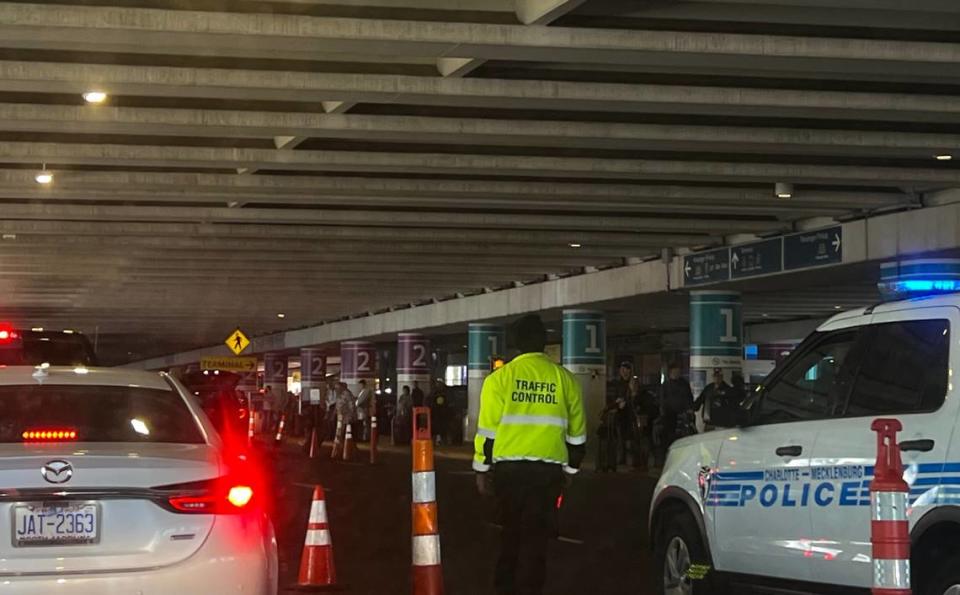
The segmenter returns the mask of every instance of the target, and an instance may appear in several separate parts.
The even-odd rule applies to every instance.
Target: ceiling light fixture
[[[935,159],[939,161],[949,161],[953,159],[953,155],[952,154],[942,153],[943,154],[939,154],[935,155]]]
[[[282,319],[284,319],[286,315],[283,313],[278,313],[277,316],[277,318]]]
[[[783,199],[791,198],[794,192],[794,188],[793,184],[780,182],[776,182],[775,185],[775,197]]]
[[[91,90],[86,92],[82,94],[83,99],[88,103],[92,104],[96,104],[103,103],[107,98],[107,94],[104,92],[95,90]]]
[[[573,248],[577,249],[582,247],[582,244],[578,243],[571,243],[568,245],[572,248]]]
[[[40,172],[35,175],[35,181],[42,185],[47,185],[52,183],[53,179],[53,173],[46,170],[46,166],[44,163]]]

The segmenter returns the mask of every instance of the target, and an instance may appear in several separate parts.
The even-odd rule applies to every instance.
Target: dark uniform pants
[[[560,465],[535,462],[498,462],[494,467],[494,481],[499,521],[503,527],[501,550],[496,569],[495,585],[498,595],[542,595],[546,574],[546,558],[548,541],[558,535],[556,505],[563,486],[563,472]]]

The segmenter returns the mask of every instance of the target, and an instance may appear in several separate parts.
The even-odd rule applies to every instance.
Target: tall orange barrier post
[[[374,465],[377,461],[377,451],[379,435],[376,396],[371,401],[369,412],[371,428],[370,435],[370,463]]]
[[[871,527],[871,536],[873,559],[873,595],[911,595],[910,560],[910,539],[907,512],[909,485],[903,480],[903,467],[896,433],[902,430],[902,423],[895,419],[876,419],[870,428],[877,433],[877,457],[874,478],[870,485],[872,518]]]
[[[412,555],[413,595],[444,595],[436,497],[436,483],[430,413],[430,408],[420,407],[413,409],[412,516]]]

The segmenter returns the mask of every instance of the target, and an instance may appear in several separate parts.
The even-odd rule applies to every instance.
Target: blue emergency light
[[[960,259],[923,259],[885,263],[881,264],[881,279],[877,286],[882,294],[889,299],[900,299],[950,293],[960,291]]]

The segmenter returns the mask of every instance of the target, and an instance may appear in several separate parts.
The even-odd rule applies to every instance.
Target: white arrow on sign
[[[692,269],[689,263],[686,263],[684,270],[685,272],[685,276],[688,277],[689,277]]]
[[[738,253],[734,252],[733,253],[731,258],[732,266],[734,269],[738,268],[739,263],[740,259]]]
[[[839,234],[835,234],[835,237],[832,243],[833,249],[834,247],[835,252],[839,252],[841,247],[841,238]]]

